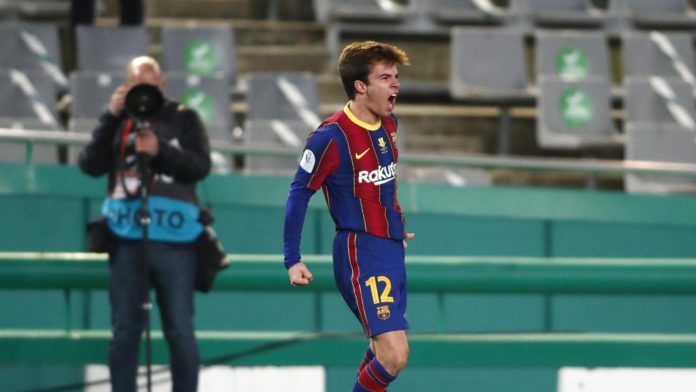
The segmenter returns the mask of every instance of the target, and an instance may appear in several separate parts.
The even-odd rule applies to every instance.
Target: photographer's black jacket
[[[155,176],[150,195],[164,196],[196,204],[195,183],[203,178],[209,173],[211,165],[209,141],[203,126],[196,112],[175,102],[167,101],[162,111],[150,119],[151,127],[159,139],[159,153],[151,160],[151,167]],[[125,114],[117,117],[107,112],[100,117],[99,124],[93,133],[91,141],[81,153],[79,157],[79,165],[82,171],[91,176],[99,176],[109,173],[108,192],[110,196],[115,188],[116,172],[120,166],[120,153],[122,138],[128,119]]]

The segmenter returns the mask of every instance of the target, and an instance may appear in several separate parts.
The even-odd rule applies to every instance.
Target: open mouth
[[[395,106],[397,98],[398,93],[393,93],[393,94],[389,96],[388,101],[390,105],[390,110],[392,110]]]

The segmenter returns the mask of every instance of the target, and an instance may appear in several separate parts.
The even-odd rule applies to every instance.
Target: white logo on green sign
[[[571,47],[566,47],[561,50],[557,56],[556,67],[557,74],[561,77],[571,79],[581,79],[587,77],[589,69],[586,55],[579,49]]]
[[[200,40],[193,40],[188,43],[185,50],[185,66],[188,73],[199,75],[210,75],[218,70],[219,63],[219,59],[214,47],[209,42]]]
[[[215,102],[204,92],[196,88],[192,88],[185,91],[180,101],[194,110],[196,110],[204,123],[209,124],[213,119],[215,111]]]
[[[584,90],[574,87],[570,87],[564,91],[561,97],[560,106],[561,116],[565,125],[572,127],[580,127],[587,126],[592,119],[594,109],[592,101],[589,95]]]

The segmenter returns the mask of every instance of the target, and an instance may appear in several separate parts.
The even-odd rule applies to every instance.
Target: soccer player
[[[401,49],[384,43],[367,41],[353,43],[344,48],[339,59],[338,70],[349,101],[343,109],[326,119],[309,137],[289,193],[285,215],[284,242],[284,260],[292,285],[308,285],[313,277],[306,265],[301,261],[300,246],[301,231],[310,197],[321,187],[337,230],[333,247],[333,262],[336,285],[346,303],[359,320],[371,342],[359,369],[353,392],[383,392],[405,366],[409,353],[406,331],[410,326],[405,318],[406,306],[406,276],[404,260],[405,240],[413,238],[414,234],[406,233],[401,209],[396,198],[396,187],[398,151],[396,140],[397,121],[393,113],[400,87],[397,65],[408,65],[408,58]]]

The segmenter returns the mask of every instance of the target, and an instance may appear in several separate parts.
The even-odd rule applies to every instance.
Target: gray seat
[[[596,77],[570,81],[554,76],[542,76],[540,80],[539,107],[539,117],[537,121],[537,140],[540,146],[550,148],[577,148],[586,146],[619,144],[620,141],[617,136],[615,126],[611,116],[611,86],[604,78]]]
[[[226,76],[231,82],[236,79],[234,40],[232,30],[227,26],[185,27],[165,26],[162,29],[162,42],[163,48],[162,57],[164,69],[168,72],[184,73],[205,76]]]
[[[568,79],[580,79],[592,76],[598,76],[610,80],[608,52],[605,34],[590,32],[548,31],[541,31],[536,33],[536,67],[538,75],[553,75]]]
[[[626,160],[696,164],[696,146],[695,133],[672,124],[636,123],[627,123],[626,130]],[[696,179],[685,177],[679,177],[640,175],[626,175],[625,180],[626,190],[630,192],[657,193],[696,193]]]
[[[411,12],[411,8],[407,5],[405,1],[393,0],[386,0],[382,1],[374,0],[314,0],[314,4],[315,14],[318,20],[323,22],[332,21],[361,22],[387,22],[396,23],[404,20]]]
[[[314,75],[307,73],[257,73],[250,74],[247,83],[247,99],[248,105],[247,118],[251,120],[266,119],[301,120],[306,122],[307,126],[313,128],[319,125],[320,120],[318,116],[319,108],[319,102],[317,84]]]
[[[121,73],[125,72],[127,64],[135,57],[148,54],[148,44],[145,26],[123,26],[115,27],[79,25],[76,32],[77,36],[77,68],[81,71],[114,72]]]
[[[612,7],[616,13],[625,17],[638,27],[643,28],[661,29],[662,28],[691,28],[696,27],[696,18],[690,5],[689,0],[613,0]]]
[[[671,111],[668,105],[668,101],[659,94],[651,83],[650,79],[638,77],[632,77],[625,80],[625,95],[624,99],[625,115],[627,123],[632,123],[636,122],[658,124],[679,124],[679,120],[675,115],[674,111]],[[694,105],[693,89],[689,84],[680,80],[672,78],[673,79],[663,79],[671,90],[674,97],[670,101],[682,108],[684,114],[692,119],[696,118],[696,112]]]
[[[218,140],[229,141],[231,137],[231,131],[235,126],[230,108],[230,100],[228,88],[228,78],[221,76],[209,76],[205,77],[181,74],[168,74],[166,78],[166,85],[165,92],[167,96],[188,106],[197,111],[211,140]]]
[[[251,155],[247,156],[245,165],[246,171],[251,173],[270,174],[292,176],[296,172],[298,165],[298,160],[305,142],[307,135],[314,130],[302,121],[294,120],[264,119],[262,120],[246,120],[245,127],[246,132],[245,145],[251,145],[277,147],[293,148],[297,150],[297,157],[271,157]]]
[[[668,54],[671,50],[666,50],[657,44],[661,42],[654,34],[633,32],[629,32],[622,35],[624,77],[657,75],[672,76],[680,76],[674,65],[673,60]],[[694,66],[694,51],[691,34],[685,33],[663,33],[679,59],[693,74]]]
[[[43,70],[40,54],[31,51],[27,40],[22,35],[23,32],[28,33],[39,41],[46,51],[46,57],[60,68],[62,63],[62,59],[60,46],[58,38],[58,30],[55,25],[47,24],[13,23],[2,23],[0,26],[0,53],[5,54],[0,57],[0,69],[9,69],[14,68],[28,71]]]
[[[528,95],[527,89],[529,82],[526,68],[522,34],[518,32],[505,30],[488,30],[464,28],[453,28],[452,32],[451,49],[451,68],[450,91],[453,97],[460,98],[474,97],[489,98],[507,98],[524,96]]]
[[[25,72],[24,75],[30,84],[29,88],[31,92],[28,96],[26,90],[22,88],[19,79],[11,76],[11,71],[0,71],[0,127],[16,129],[41,130],[59,130],[55,107],[56,89],[52,80],[47,76],[41,73],[31,72]],[[18,143],[1,143],[0,148],[1,162],[22,162],[25,158],[25,145]],[[52,145],[44,145],[36,144],[33,148],[31,161],[41,163],[55,163],[59,161],[56,147]]]
[[[488,12],[477,5],[474,0],[432,0],[427,2],[429,3],[429,11],[430,15],[437,23],[446,24],[499,24],[503,23],[503,17],[496,13]],[[507,11],[500,9],[496,9],[496,11]]]
[[[520,12],[525,12],[535,24],[543,26],[568,28],[569,27],[600,27],[605,21],[608,15],[601,10],[593,6],[589,0],[513,0],[517,4],[516,8],[520,9]]]
[[[125,77],[120,74],[116,74],[89,72],[75,72],[70,77],[70,81],[72,96],[71,116],[69,124],[69,130],[77,132],[92,132],[96,125],[99,117],[106,111],[112,95],[119,85],[125,83]]]

